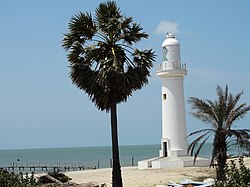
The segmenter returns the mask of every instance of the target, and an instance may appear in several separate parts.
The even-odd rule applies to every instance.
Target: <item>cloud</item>
[[[175,33],[175,34],[180,32],[179,27],[178,29],[179,25],[177,22],[168,21],[164,20],[163,19],[157,27],[155,31],[158,34],[166,34],[168,32]]]

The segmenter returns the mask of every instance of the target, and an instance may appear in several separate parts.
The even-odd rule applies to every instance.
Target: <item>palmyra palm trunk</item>
[[[124,186],[122,184],[121,169],[119,155],[118,137],[117,120],[117,105],[114,101],[112,104],[111,111],[111,127],[112,145],[112,155],[113,159],[112,184],[113,187],[120,187]]]

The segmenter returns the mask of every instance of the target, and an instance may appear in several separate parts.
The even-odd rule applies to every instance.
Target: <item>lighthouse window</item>
[[[163,47],[163,53],[162,51],[163,57],[163,61],[168,61],[167,55],[168,51],[169,50],[165,47]]]
[[[167,95],[165,94],[163,94],[163,100],[166,100],[167,99]]]

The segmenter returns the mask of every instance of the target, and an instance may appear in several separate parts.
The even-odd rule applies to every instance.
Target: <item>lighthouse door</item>
[[[163,156],[165,157],[169,156],[168,155],[167,151],[168,152],[167,142],[163,142]]]

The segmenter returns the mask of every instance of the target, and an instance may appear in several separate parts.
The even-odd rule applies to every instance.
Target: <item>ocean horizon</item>
[[[111,159],[112,157],[111,146],[97,146],[95,147],[78,147],[56,148],[47,148],[25,149],[18,149],[0,150],[0,167],[9,167],[15,165],[22,165],[36,163],[59,163],[63,164],[68,163],[83,164],[87,168],[111,168]],[[160,145],[156,144],[151,145],[120,145],[120,161],[122,167],[131,166],[138,166],[138,161],[143,160],[150,158],[158,157],[159,155]],[[205,157],[210,158],[212,149],[212,143],[206,143],[200,153],[199,157]],[[230,154],[238,155],[238,150],[234,149],[233,150],[229,150]]]

